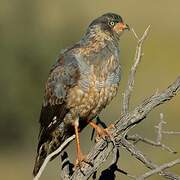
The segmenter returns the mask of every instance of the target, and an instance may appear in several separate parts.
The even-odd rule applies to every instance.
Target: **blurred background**
[[[71,45],[80,39],[89,23],[95,18],[107,12],[114,12],[119,14],[123,17],[125,22],[135,29],[140,36],[149,24],[151,25],[150,33],[144,45],[144,55],[143,60],[138,68],[136,78],[135,87],[131,101],[131,110],[142,101],[142,100],[151,95],[157,90],[165,89],[180,74],[180,53],[179,49],[180,37],[180,13],[179,8],[180,4],[180,0],[136,1],[129,0],[123,1],[110,0],[99,1],[93,0],[89,1],[79,0],[74,1],[66,0],[59,0],[47,1],[49,0],[30,1],[18,0],[14,1],[6,0],[7,1],[0,0],[0,78],[0,94],[1,98],[0,109],[0,163],[1,179],[26,180],[32,179],[32,170],[34,162],[39,126],[38,121],[44,90],[44,84],[47,78],[50,67],[55,61],[61,49]],[[108,107],[101,113],[101,119],[109,123],[120,117],[122,105],[122,96],[127,80],[128,73],[133,62],[133,58],[135,50],[136,42],[132,32],[124,33],[120,43],[121,51],[121,62],[123,69],[123,75],[118,95]],[[137,126],[131,133],[137,133],[151,139],[155,139],[156,133],[154,127],[159,121],[159,114],[162,112],[167,123],[164,129],[169,130],[180,131],[180,96],[178,95],[171,101],[157,108],[150,113],[145,121]],[[173,155],[158,148],[154,148],[140,143],[138,147],[156,163],[161,164],[176,159],[180,154]],[[139,175],[147,169],[122,149],[121,150],[121,158],[119,162],[120,168],[134,175]],[[41,180],[60,179],[60,161],[57,157],[52,163],[49,163],[42,176]],[[88,153],[93,145],[90,141],[91,130],[88,126],[81,134],[81,139],[83,151]],[[180,136],[163,136],[163,142],[176,150],[180,153]],[[74,161],[75,155],[74,142],[67,149],[70,154],[71,161]],[[172,167],[172,171],[180,174],[180,166]],[[123,175],[117,173],[118,179],[128,179]],[[102,171],[108,166],[108,161],[101,168]],[[149,179],[163,179],[158,176],[154,176]]]

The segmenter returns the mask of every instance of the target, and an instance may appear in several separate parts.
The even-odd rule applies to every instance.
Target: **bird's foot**
[[[98,126],[97,126],[96,130],[97,132],[96,141],[99,141],[100,138],[107,139],[105,138],[110,138],[111,141],[114,141],[112,136],[110,132],[110,128],[111,129],[115,126],[112,124],[110,125],[106,128],[102,128]]]
[[[105,140],[107,138],[109,138],[113,143],[115,147],[116,144],[112,135],[110,131],[110,129],[114,127],[114,125],[112,124],[110,125],[106,128],[102,128],[100,127],[95,123],[91,121],[87,122],[97,131],[96,142],[97,142],[101,139],[99,138],[103,138]]]
[[[89,162],[86,155],[82,154],[82,152],[79,152],[77,156],[77,158],[75,162],[74,169],[73,167],[74,170],[78,167],[81,169],[83,165],[83,162],[89,164],[90,166],[94,166],[93,165],[90,161]]]

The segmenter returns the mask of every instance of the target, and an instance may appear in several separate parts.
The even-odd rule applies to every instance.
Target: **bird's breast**
[[[110,102],[117,93],[118,88],[120,79],[120,66],[118,65],[114,66],[114,69],[107,69],[111,67],[108,63],[107,65],[103,67],[97,72],[97,68],[96,68],[92,65],[87,68],[81,75],[81,77],[77,85],[70,90],[68,97],[68,106],[70,110],[74,115],[78,113],[81,117],[89,117],[89,118],[93,117],[99,113],[106,105],[110,103]]]

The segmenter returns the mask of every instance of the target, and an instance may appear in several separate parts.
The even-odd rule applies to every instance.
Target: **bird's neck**
[[[101,46],[106,45],[110,43],[110,44],[112,43],[117,46],[118,46],[119,42],[119,37],[117,35],[113,34],[110,32],[103,30],[98,26],[96,27],[97,26],[90,28],[89,29],[82,39],[81,41],[82,43],[87,45],[90,44],[88,45],[95,43],[95,44],[99,44]]]

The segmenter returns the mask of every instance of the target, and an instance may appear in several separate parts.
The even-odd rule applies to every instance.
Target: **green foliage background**
[[[116,12],[123,16],[125,22],[135,29],[137,33],[141,34],[150,23],[151,29],[149,37],[144,46],[144,57],[137,72],[135,88],[131,102],[131,109],[158,89],[160,90],[166,87],[180,74],[180,21],[179,0],[168,0],[148,1],[140,0],[136,1],[128,0],[124,1],[110,0],[99,1],[93,0],[89,1],[83,0],[59,0],[47,1],[49,0],[30,1],[18,0],[14,1],[6,0],[7,1],[0,0],[0,77],[0,95],[1,99],[0,108],[0,161],[1,179],[14,180],[18,180],[33,179],[31,174],[33,166],[39,126],[37,122],[38,120],[43,94],[44,84],[48,74],[50,67],[54,62],[61,49],[67,47],[80,39],[90,21],[100,15],[107,12]],[[123,69],[123,75],[119,93],[117,97],[106,110],[102,111],[101,118],[109,123],[119,117],[121,112],[122,94],[127,80],[127,76],[132,63],[136,43],[132,33],[125,33],[121,40],[121,62]],[[155,138],[154,125],[158,123],[159,117],[159,113],[163,112],[167,122],[166,129],[168,129],[180,131],[180,97],[179,95],[170,102],[151,112],[146,121],[139,125],[134,131],[149,138]],[[154,161],[160,164],[177,158],[179,155],[172,155],[157,148],[150,147],[146,145],[139,145],[139,148],[145,152]],[[140,174],[145,168],[121,149],[121,159],[119,163],[120,167],[132,174]],[[58,159],[49,164],[43,175],[42,179],[46,180],[50,179],[60,179],[59,171],[60,171],[59,163]],[[88,153],[92,146],[90,139],[91,130],[87,128],[82,134],[81,138],[83,150]],[[180,153],[180,140],[179,136],[165,136],[163,140],[167,144],[173,147]],[[74,144],[68,146],[68,150],[71,154],[71,159],[74,160],[75,153]],[[178,165],[171,170],[180,174],[180,167]],[[128,179],[122,175],[117,174],[120,179]],[[155,176],[149,179],[163,179]],[[102,169],[108,166],[107,162]]]

